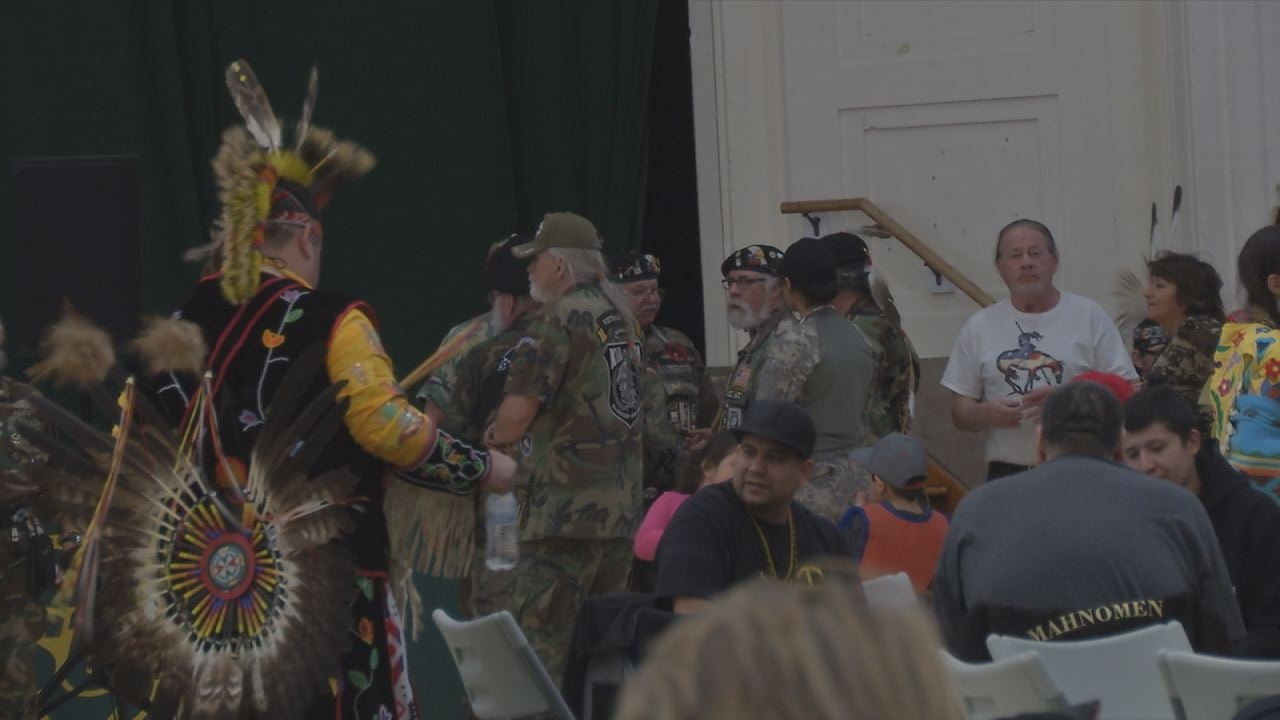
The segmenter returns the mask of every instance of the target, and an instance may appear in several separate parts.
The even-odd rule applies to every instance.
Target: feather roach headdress
[[[210,243],[186,253],[187,260],[215,257],[222,273],[221,286],[225,298],[238,305],[256,293],[262,257],[260,251],[269,224],[303,225],[318,218],[338,184],[361,177],[375,166],[375,156],[353,142],[338,140],[331,131],[310,124],[317,94],[318,76],[313,67],[307,93],[291,148],[283,145],[281,123],[274,114],[267,96],[250,66],[240,59],[227,66],[226,83],[245,124],[227,129],[222,136],[222,144],[212,164],[222,210]]]

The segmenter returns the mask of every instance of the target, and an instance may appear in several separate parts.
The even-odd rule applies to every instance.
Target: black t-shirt
[[[710,598],[740,581],[769,575],[767,555],[751,517],[729,481],[701,489],[683,503],[664,532],[657,553],[657,578],[655,594],[661,598],[691,597]],[[791,581],[802,584],[821,584],[821,576],[811,561],[824,555],[851,559],[852,551],[848,541],[831,522],[814,514],[794,501],[791,506],[798,557]],[[768,543],[778,579],[787,574],[790,556],[789,531],[786,523],[775,524],[756,520]]]

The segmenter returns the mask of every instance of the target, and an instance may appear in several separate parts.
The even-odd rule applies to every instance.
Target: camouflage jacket
[[[527,315],[515,319],[506,330],[466,351],[457,364],[453,387],[442,424],[445,430],[471,444],[483,444],[483,431],[492,422],[503,399],[505,383],[516,345],[527,333],[531,318]]]
[[[782,400],[798,404],[810,414],[817,432],[814,459],[821,460],[842,455],[861,446],[866,435],[863,417],[873,370],[870,352],[860,333],[831,306],[815,308],[803,317],[788,313],[774,331],[775,339],[770,343],[756,383],[756,398]]]
[[[1214,358],[1222,328],[1222,322],[1209,316],[1193,315],[1187,317],[1178,328],[1174,336],[1153,364],[1144,379],[1148,385],[1169,385],[1179,393],[1197,413],[1201,433],[1211,432],[1212,414],[1208,407],[1202,407],[1200,398],[1205,385],[1214,371]]]
[[[486,313],[456,326],[449,331],[441,342],[439,348],[443,349],[455,342],[462,346],[451,358],[427,376],[415,398],[419,406],[424,407],[430,402],[442,410],[449,407],[450,397],[456,381],[457,367],[469,350],[482,342],[493,338],[497,334]]]
[[[717,394],[709,379],[703,360],[690,339],[679,331],[651,324],[644,332],[646,379],[654,388],[645,387],[645,432],[644,499],[647,507],[663,492],[674,486],[676,460],[684,440],[694,428],[708,428],[718,408]]]
[[[891,322],[873,300],[865,298],[851,306],[846,316],[862,334],[871,352],[874,369],[868,394],[865,421],[869,441],[877,440],[893,432],[909,433],[911,421],[910,398],[919,386],[919,359],[905,333]]]
[[[754,399],[761,369],[769,346],[778,325],[787,313],[786,309],[781,309],[761,324],[747,345],[738,352],[737,362],[728,377],[723,402],[723,413],[714,430],[720,431],[735,428],[741,424],[744,412]]]
[[[515,346],[505,388],[506,394],[533,396],[541,404],[518,451],[517,495],[521,502],[521,540],[551,537],[578,539],[630,539],[639,522],[641,509],[643,413],[641,347],[633,329],[596,283],[581,283],[544,307]]]

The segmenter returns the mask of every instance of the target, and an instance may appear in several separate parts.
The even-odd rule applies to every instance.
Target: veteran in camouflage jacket
[[[751,340],[738,353],[735,365],[728,375],[723,401],[723,411],[713,430],[728,430],[739,426],[746,410],[755,398],[761,370],[772,339],[785,310],[778,273],[783,257],[782,251],[769,245],[752,245],[732,253],[721,264],[722,284],[726,291],[728,321],[734,328],[748,332]]]
[[[662,264],[656,256],[640,252],[630,252],[614,260],[613,276],[628,300],[642,337],[648,384],[645,391],[644,478],[644,500],[646,508],[663,492],[674,488],[676,460],[694,429],[709,427],[718,408],[717,393],[710,381],[705,365],[693,342],[680,331],[654,324],[664,296],[659,285]]]
[[[519,466],[516,484],[519,512],[520,557],[503,607],[512,612],[553,678],[561,678],[574,618],[586,597],[625,589],[631,563],[631,538],[641,518],[643,410],[642,401],[644,366],[634,321],[625,298],[609,278],[594,226],[584,218],[569,213],[547,214],[532,242],[513,249],[515,256],[530,259],[531,295],[544,305],[512,352],[503,401],[484,438],[493,447],[514,447]]]
[[[855,233],[839,232],[823,236],[821,240],[835,258],[837,275],[837,294],[833,304],[861,333],[871,353],[874,370],[868,391],[864,422],[867,430],[866,445],[871,445],[893,431],[909,435],[911,423],[911,396],[919,387],[919,359],[904,331],[877,303],[870,286],[871,257],[866,242]]]

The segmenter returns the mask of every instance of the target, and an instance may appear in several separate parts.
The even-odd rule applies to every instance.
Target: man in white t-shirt
[[[1038,220],[1018,219],[1004,227],[998,235],[995,266],[1011,295],[973,315],[960,331],[942,379],[942,385],[952,391],[951,417],[958,430],[987,433],[988,480],[1019,472],[1036,463],[1035,429],[1041,406],[1050,392],[1076,375],[1089,370],[1114,373],[1133,381],[1137,375],[1116,327],[1102,307],[1092,300],[1058,290],[1052,283],[1059,263],[1057,247],[1050,231]]]

